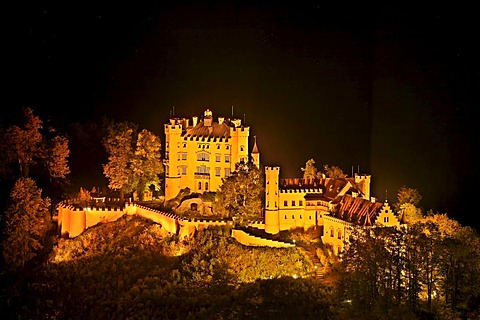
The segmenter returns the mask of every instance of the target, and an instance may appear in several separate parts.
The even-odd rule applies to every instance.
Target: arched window
[[[334,237],[334,229],[332,228],[330,228],[330,236],[333,237]]]
[[[205,182],[205,190],[208,191],[209,184],[207,183],[209,182]]]
[[[202,188],[202,183],[200,182],[198,182],[198,190],[201,190]]]
[[[340,239],[342,238],[342,233],[340,229],[338,229],[337,232],[337,238]]]

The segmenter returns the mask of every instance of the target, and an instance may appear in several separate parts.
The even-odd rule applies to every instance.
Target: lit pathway
[[[301,252],[308,256],[311,262],[314,264],[315,272],[313,276],[316,279],[322,281],[324,280],[324,274],[322,270],[322,266],[320,261],[317,256],[313,253],[309,251],[308,251],[302,247],[298,246],[295,247]]]

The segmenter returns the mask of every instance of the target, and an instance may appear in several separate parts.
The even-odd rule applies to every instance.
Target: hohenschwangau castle
[[[265,209],[260,220],[250,225],[275,235],[281,231],[296,228],[317,228],[321,230],[323,243],[330,245],[335,253],[340,253],[354,225],[368,226],[400,226],[399,221],[387,202],[379,202],[370,193],[371,176],[357,173],[350,177],[333,179],[327,177],[312,179],[296,178],[280,179],[280,168],[265,166]],[[165,201],[176,197],[182,189],[189,188],[191,192],[200,193],[208,191],[217,191],[223,180],[233,172],[237,163],[251,161],[260,169],[260,153],[255,139],[250,150],[249,141],[250,127],[238,119],[231,119],[219,116],[215,119],[211,110],[207,109],[201,117],[195,116],[191,118],[172,118],[164,125],[165,139]],[[161,212],[133,204],[128,204],[125,209],[113,212],[91,209],[60,207],[58,217],[62,232],[74,237],[96,223],[115,220],[124,214],[137,214],[161,223],[167,230],[182,237],[191,235],[196,229],[212,225],[221,225],[229,222],[221,220],[192,220]],[[253,245],[269,245],[257,239],[252,240],[238,230],[234,230],[233,236],[242,243]]]
[[[357,173],[352,177],[337,179],[324,178],[307,180],[302,178],[280,179],[280,168],[265,166],[265,211],[262,223],[256,225],[272,235],[284,230],[300,227],[307,228],[320,226],[323,230],[323,241],[332,245],[336,253],[343,248],[343,241],[348,238],[348,233],[352,225],[371,226],[377,224],[391,226],[400,225],[388,203],[377,202],[375,197],[370,194],[371,176]],[[191,119],[181,118],[172,118],[165,126],[165,170],[166,174],[165,195],[167,200],[176,196],[181,189],[188,187],[192,192],[216,191],[222,183],[222,179],[229,176],[234,170],[237,162],[252,160],[256,166],[260,167],[260,153],[255,139],[250,153],[249,149],[249,136],[250,128],[239,119],[230,119],[220,116],[215,121],[212,111],[207,108],[202,118],[195,116]]]

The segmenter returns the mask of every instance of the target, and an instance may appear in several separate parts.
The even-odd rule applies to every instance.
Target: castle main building
[[[222,185],[222,179],[229,176],[235,169],[236,163],[249,161],[249,133],[250,127],[243,124],[240,119],[228,119],[224,117],[218,117],[217,122],[214,121],[212,112],[207,108],[202,119],[196,116],[191,119],[183,118],[171,118],[164,127],[165,135],[165,155],[164,159],[165,169],[165,199],[168,200],[176,197],[180,190],[188,187],[191,192],[202,193],[208,191],[215,191]],[[252,161],[259,167],[259,152],[255,142],[251,155]]]

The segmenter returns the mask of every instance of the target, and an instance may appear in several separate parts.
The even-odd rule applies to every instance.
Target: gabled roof
[[[354,224],[364,226],[370,226],[374,223],[376,216],[379,212],[383,205],[383,203],[379,202],[373,202],[367,199],[355,197],[350,196],[352,195],[345,194],[338,203],[337,210],[330,215],[335,217]]]

